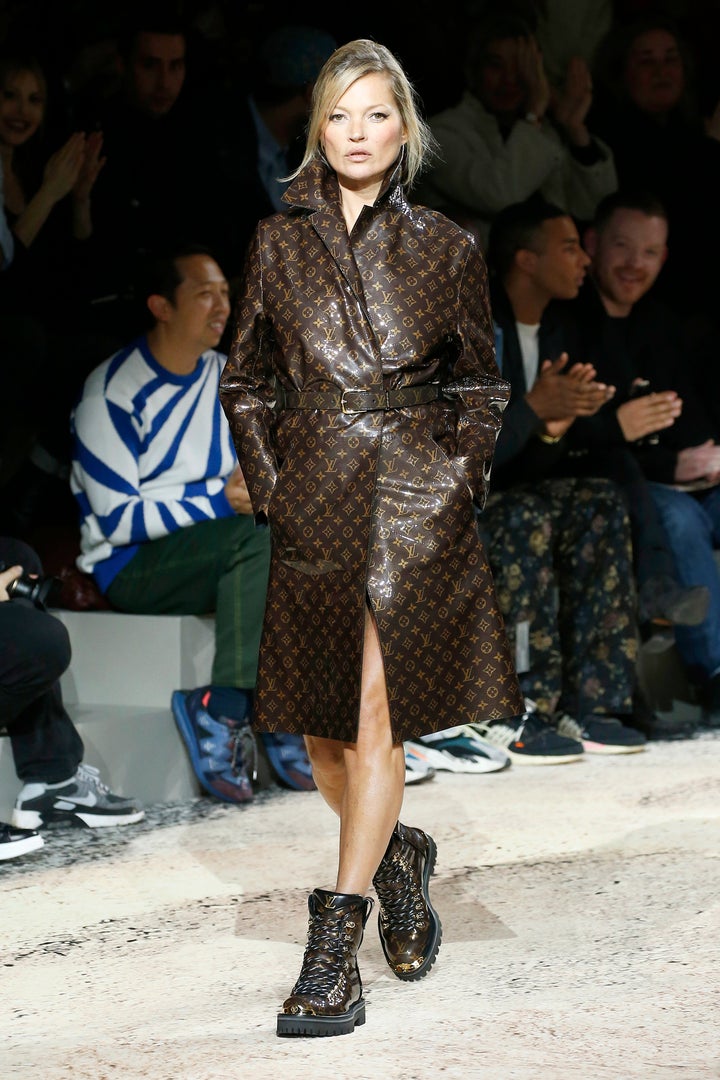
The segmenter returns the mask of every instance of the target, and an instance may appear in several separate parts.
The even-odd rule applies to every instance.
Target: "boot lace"
[[[364,922],[363,913],[349,914],[329,925],[326,913],[320,909],[311,914],[301,972],[293,990],[293,994],[315,994],[324,997],[333,1005],[342,998],[342,980],[347,977],[350,966],[350,957],[358,918]],[[328,964],[328,955],[332,961]]]
[[[427,912],[425,900],[418,882],[415,869],[406,857],[400,852],[396,851],[389,860],[383,862],[376,873],[373,881],[380,903],[380,918],[384,927],[391,927],[395,931],[413,931],[420,925],[427,924]]]

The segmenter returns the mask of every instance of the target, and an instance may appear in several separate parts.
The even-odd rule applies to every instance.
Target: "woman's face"
[[[386,172],[397,158],[406,139],[406,133],[389,77],[381,73],[371,73],[356,80],[342,96],[330,112],[322,137],[322,146],[329,165],[335,170],[342,186],[352,190],[366,192],[374,197],[379,190]]]
[[[684,75],[683,62],[677,42],[671,33],[662,29],[653,29],[639,35],[632,43],[625,65],[625,83],[630,98],[641,111],[654,114],[666,112],[679,103],[684,90]]]
[[[44,118],[45,104],[45,90],[35,74],[27,69],[8,74],[0,92],[0,142],[11,147],[18,147],[24,144],[37,132]]]
[[[492,41],[488,44],[476,84],[476,93],[486,110],[497,117],[515,116],[523,109],[527,96],[527,87],[520,73],[518,58],[518,38],[504,38]]]

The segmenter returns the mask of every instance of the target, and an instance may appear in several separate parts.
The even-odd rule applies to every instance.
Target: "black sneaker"
[[[519,717],[473,724],[475,728],[485,740],[503,748],[514,764],[543,765],[570,763],[582,759],[584,751],[582,742],[558,733],[544,714],[536,711]]]
[[[29,853],[43,846],[44,840],[35,830],[19,829],[5,823],[0,823],[0,861],[11,859]]]
[[[12,817],[13,825],[26,829],[34,829],[51,822],[64,822],[92,828],[131,824],[142,820],[144,813],[133,799],[113,794],[101,779],[98,769],[81,763],[74,777],[62,784],[50,785],[43,783],[26,783],[18,795]]]
[[[584,717],[581,723],[566,714],[557,717],[557,730],[560,734],[580,740],[586,752],[609,755],[633,753],[643,751],[646,746],[647,738],[639,731],[625,726],[616,718],[603,715],[591,715]]]

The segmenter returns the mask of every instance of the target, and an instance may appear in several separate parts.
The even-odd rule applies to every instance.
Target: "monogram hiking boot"
[[[435,961],[441,944],[442,932],[441,922],[429,899],[428,884],[435,865],[437,849],[434,840],[419,829],[410,828],[398,822],[381,863],[373,879],[379,902],[378,928],[383,952],[392,971],[399,979],[413,981],[425,976]]]
[[[310,916],[307,941],[300,976],[277,1018],[277,1036],[332,1036],[351,1033],[356,1025],[365,1024],[365,1004],[362,992],[362,983],[357,962],[357,952],[362,941],[364,928],[373,905],[372,899],[355,894],[339,894],[316,888],[309,898],[308,904]]]

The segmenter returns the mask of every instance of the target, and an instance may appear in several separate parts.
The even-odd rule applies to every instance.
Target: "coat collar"
[[[335,172],[322,160],[316,158],[306,166],[291,184],[282,197],[284,202],[294,209],[304,209],[312,212],[331,209],[341,211],[339,186]],[[403,209],[408,207],[402,187],[403,154],[386,173],[381,189],[372,209],[388,206],[397,209]]]

